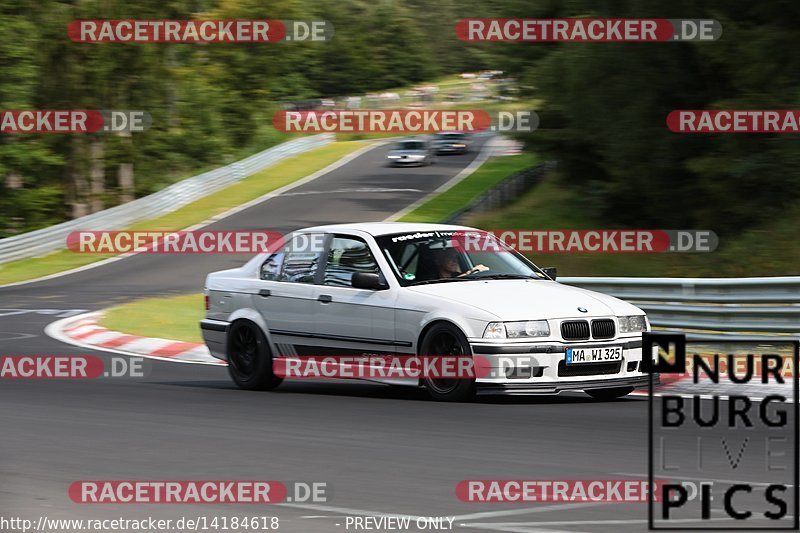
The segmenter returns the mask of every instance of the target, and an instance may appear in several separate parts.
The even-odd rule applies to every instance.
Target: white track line
[[[563,510],[567,508],[572,509],[592,507],[613,503],[611,502],[586,502],[582,503],[567,503],[517,509],[513,509],[498,511],[479,512],[470,514],[455,516],[456,520],[461,521],[469,521],[474,519],[527,514],[540,513]]]
[[[548,526],[558,526],[579,525],[590,526],[595,524],[604,525],[648,524],[648,519],[612,519],[610,520],[576,520],[533,522],[487,523],[479,523],[472,525],[465,525],[465,527],[525,527]],[[680,522],[691,523],[703,523],[711,521],[733,521],[733,519],[726,517],[721,518],[713,518],[705,519],[697,518],[675,519],[668,520],[667,523],[676,523]]]
[[[452,518],[455,525],[468,528],[479,527],[485,530],[516,532],[524,533],[534,531],[541,533],[549,531],[561,533],[561,530],[529,529],[538,524],[534,523],[524,529],[517,529],[509,527],[504,524],[479,524],[474,525],[462,523],[469,517],[490,514],[494,516],[538,512],[546,512],[560,510],[566,507],[574,508],[598,505],[598,502],[588,502],[588,504],[572,504],[554,505],[542,507],[501,511],[497,513],[477,513],[469,515],[437,515],[443,517]],[[434,515],[416,515],[400,513],[389,513],[316,504],[305,504],[281,503],[275,505],[279,506],[328,512],[339,515],[387,517],[407,518],[415,522],[418,518],[428,518]],[[315,515],[307,518],[328,518],[325,516]]]
[[[707,481],[716,482],[724,484],[747,484],[759,486],[769,486],[773,483],[767,482],[760,482],[740,480],[706,478],[687,476],[679,476],[680,480],[693,481]],[[618,472],[613,472],[612,475],[616,475],[625,476],[647,478],[648,474]],[[793,487],[793,484],[786,484],[787,487]]]

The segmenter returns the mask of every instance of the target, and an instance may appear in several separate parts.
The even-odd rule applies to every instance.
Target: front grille
[[[595,363],[590,363],[570,365],[566,365],[565,360],[560,360],[558,366],[558,377],[565,377],[584,376],[597,375],[616,374],[620,372],[622,361]]]
[[[589,339],[589,330],[590,330],[588,322],[584,320],[578,321],[566,321],[561,323],[561,332],[563,340],[584,340]]]
[[[615,337],[615,325],[612,319],[599,319],[597,320],[593,320],[591,326],[593,339],[609,339]]]

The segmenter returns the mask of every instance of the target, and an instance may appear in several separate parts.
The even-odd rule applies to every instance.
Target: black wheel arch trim
[[[200,328],[203,330],[216,331],[227,332],[230,327],[230,323],[213,320],[203,319],[200,322]]]

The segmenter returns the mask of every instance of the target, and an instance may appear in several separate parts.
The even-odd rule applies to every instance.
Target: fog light
[[[627,362],[627,371],[630,372],[636,371],[638,365],[638,361]]]

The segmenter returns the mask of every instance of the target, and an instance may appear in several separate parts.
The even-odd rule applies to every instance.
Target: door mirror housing
[[[544,267],[546,268],[542,268],[542,270],[550,279],[555,281],[557,276],[557,268],[555,267]]]
[[[378,290],[384,290],[390,288],[380,274],[372,273],[357,272],[352,275],[351,282],[352,287],[361,289]]]

